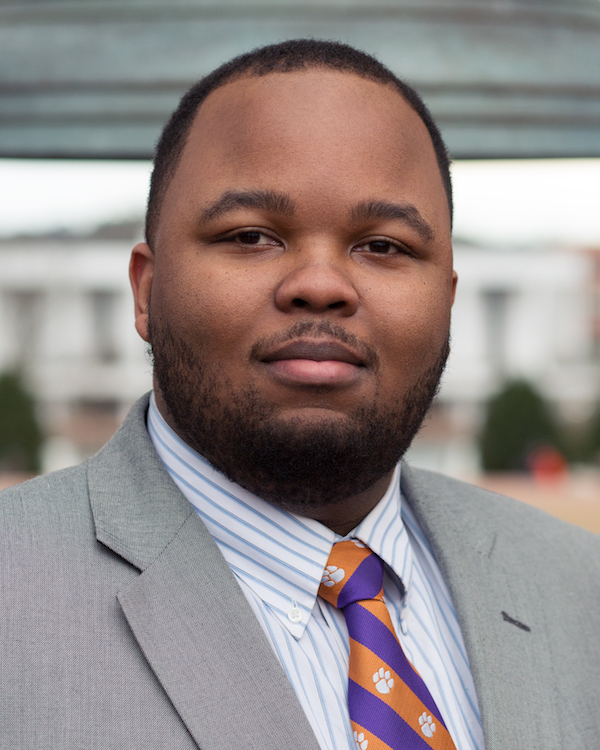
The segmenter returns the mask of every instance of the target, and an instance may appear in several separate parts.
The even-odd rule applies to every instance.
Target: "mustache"
[[[365,365],[375,371],[379,369],[380,359],[374,347],[358,338],[343,327],[328,320],[313,321],[308,320],[297,322],[290,327],[273,335],[261,338],[255,342],[251,349],[251,358],[260,359],[263,352],[270,351],[290,341],[308,337],[315,340],[322,339],[334,340],[350,348],[360,356]]]

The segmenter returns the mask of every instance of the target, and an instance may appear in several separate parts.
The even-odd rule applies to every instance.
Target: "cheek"
[[[192,267],[182,267],[181,272],[170,277],[167,283],[162,286],[165,291],[161,298],[161,308],[182,337],[191,345],[196,341],[203,344],[217,358],[225,358],[236,353],[241,345],[247,345],[251,337],[252,328],[259,312],[264,310],[268,291],[256,283],[256,279],[250,280],[241,275],[222,270]]]
[[[379,308],[378,316],[379,324],[379,337],[378,348],[382,356],[387,357],[394,372],[393,378],[411,381],[420,370],[428,368],[436,361],[448,337],[450,322],[450,293],[423,285],[408,292],[397,295],[385,309]]]

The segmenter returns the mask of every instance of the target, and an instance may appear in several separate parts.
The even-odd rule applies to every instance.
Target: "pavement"
[[[600,533],[600,471],[583,469],[570,472],[558,477],[537,480],[525,474],[488,474],[472,479],[473,483],[492,491],[509,496],[539,508],[561,519],[589,530],[595,533]]]

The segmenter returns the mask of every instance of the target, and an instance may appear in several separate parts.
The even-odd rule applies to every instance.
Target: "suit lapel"
[[[486,750],[515,750],[560,747],[560,728],[557,722],[559,712],[552,684],[555,680],[550,655],[548,628],[534,571],[527,559],[526,550],[512,542],[512,537],[505,533],[504,513],[498,508],[498,500],[491,494],[482,501],[482,492],[470,486],[403,466],[402,489],[432,547],[435,556],[451,594],[459,620],[477,693],[484,731]]]
[[[276,750],[318,747],[314,734],[287,679],[231,571],[204,525],[173,483],[157,457],[147,435],[144,422],[147,400],[137,403],[123,427],[101,453],[88,463],[88,484],[98,540],[141,570],[141,575],[118,592],[118,600],[142,652],[194,740],[204,750]]]
[[[193,737],[203,750],[243,750],[292,748],[316,746],[312,731],[292,690],[243,594],[229,570],[225,570],[222,556],[195,513],[188,519],[162,554],[141,576],[120,592],[118,598],[134,634],[147,659]]]

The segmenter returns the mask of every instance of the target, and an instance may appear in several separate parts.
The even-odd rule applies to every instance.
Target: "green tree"
[[[600,404],[596,409],[596,410],[590,422],[584,445],[583,455],[582,457],[584,461],[588,461],[592,463],[600,463]]]
[[[545,401],[532,385],[522,380],[509,382],[498,394],[491,398],[487,406],[485,423],[480,440],[480,446],[483,468],[488,471],[516,471],[528,469],[528,458],[537,448],[549,446],[563,451],[557,427]]]
[[[13,373],[0,374],[0,470],[13,471],[38,472],[40,468],[40,450],[42,442],[42,435],[35,414],[34,400],[24,387],[19,376]]]

